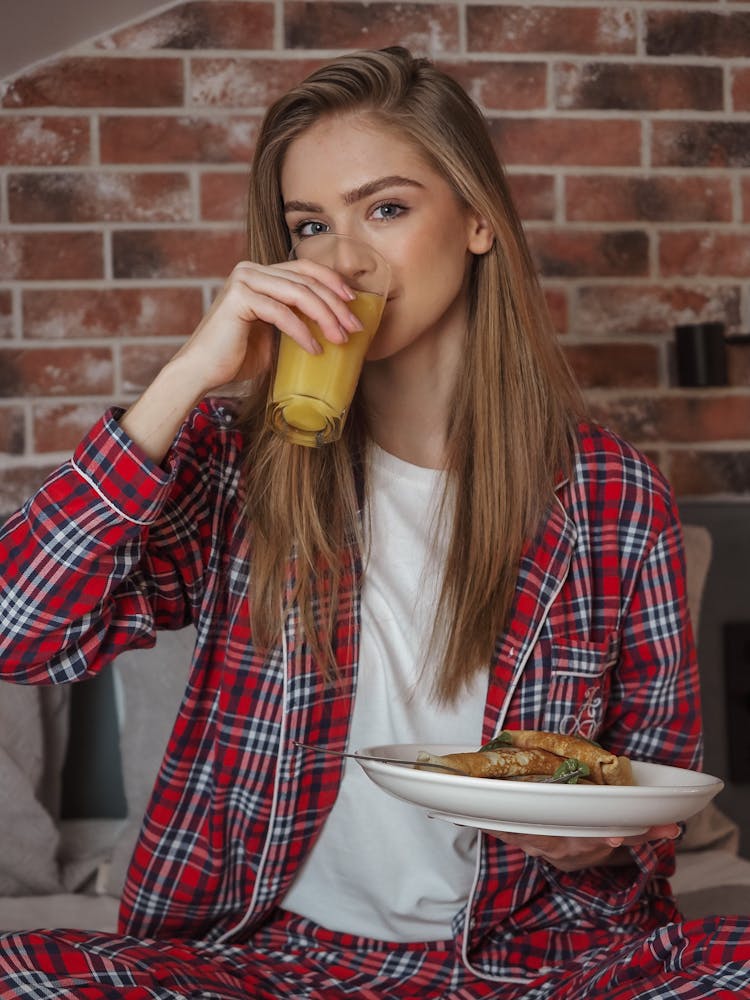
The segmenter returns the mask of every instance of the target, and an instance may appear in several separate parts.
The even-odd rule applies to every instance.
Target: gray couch
[[[71,689],[33,689],[0,683],[0,931],[62,926],[106,930],[115,929],[119,894],[140,822],[185,682],[193,643],[192,628],[161,635],[154,650],[129,652],[115,662],[113,672],[117,714],[113,722],[119,744],[119,772],[85,778],[117,786],[124,794],[123,815],[59,819],[65,745],[87,724],[70,711]],[[737,857],[738,833],[736,826],[713,805],[689,822],[680,847],[673,886],[683,911],[690,918],[712,913],[750,913],[750,861]],[[688,526],[686,530],[689,599],[696,626],[703,586],[710,559],[710,537],[705,529]]]

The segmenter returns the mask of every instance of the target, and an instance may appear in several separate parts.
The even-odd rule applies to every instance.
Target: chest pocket
[[[604,642],[595,643],[576,640],[552,642],[548,651],[551,673],[548,697],[543,716],[543,729],[594,739],[602,728],[611,686],[611,669],[617,661],[618,648],[617,633],[612,632]]]

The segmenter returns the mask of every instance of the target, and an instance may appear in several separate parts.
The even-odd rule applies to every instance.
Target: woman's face
[[[322,119],[290,144],[282,166],[281,185],[286,221],[293,242],[319,232],[330,231],[362,239],[380,252],[392,268],[391,288],[382,322],[366,360],[385,360],[420,345],[464,335],[466,327],[466,281],[472,253],[484,253],[493,241],[484,223],[460,202],[449,185],[421,154],[395,130],[379,125],[362,115],[354,113]]]

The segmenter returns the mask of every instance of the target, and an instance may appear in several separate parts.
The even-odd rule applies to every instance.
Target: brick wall
[[[674,323],[721,318],[731,331],[750,330],[750,10],[750,4],[728,0],[508,3],[438,2],[392,3],[209,0],[185,3],[77,47],[0,84],[0,511],[8,511],[23,499],[111,401],[130,401],[189,333],[241,251],[246,169],[262,109],[279,92],[338,50],[400,42],[447,65],[485,108],[529,232],[555,320],[596,414],[653,455],[682,496],[750,494],[750,346],[730,345],[728,388],[690,390],[673,387],[671,342]]]

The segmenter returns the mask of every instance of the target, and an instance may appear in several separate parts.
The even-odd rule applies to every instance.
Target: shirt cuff
[[[629,848],[633,864],[623,866],[603,865],[583,870],[579,872],[563,873],[547,862],[541,862],[547,880],[559,890],[569,895],[590,910],[606,917],[613,917],[624,914],[635,907],[653,879],[671,875],[674,869],[674,847],[672,841],[657,841]]]
[[[150,524],[156,519],[169,492],[175,472],[172,462],[168,471],[155,464],[121,427],[118,421],[125,411],[120,408],[110,408],[75,450],[72,461],[73,467],[97,494],[103,502],[124,519],[136,524]]]

